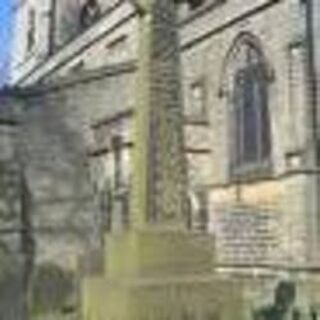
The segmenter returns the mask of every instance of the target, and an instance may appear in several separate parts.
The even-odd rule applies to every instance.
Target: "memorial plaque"
[[[220,210],[216,213],[214,230],[216,234],[217,242],[217,250],[218,258],[221,263],[234,264],[265,264],[270,263],[275,260],[275,255],[278,245],[278,233],[279,221],[277,213],[267,210],[263,210],[256,208],[228,208]]]

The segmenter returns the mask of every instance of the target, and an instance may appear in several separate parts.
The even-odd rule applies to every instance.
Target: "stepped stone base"
[[[143,231],[133,231],[123,234],[107,236],[106,261],[104,275],[86,279],[83,284],[82,297],[83,316],[85,320],[127,320],[172,319],[176,320],[195,319],[239,319],[243,318],[238,310],[243,310],[242,306],[243,302],[239,285],[232,281],[219,279],[213,275],[214,245],[213,239],[206,236],[195,235],[179,231],[155,230]]]

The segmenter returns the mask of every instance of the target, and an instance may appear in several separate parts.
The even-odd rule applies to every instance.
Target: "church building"
[[[175,0],[181,64],[180,75],[182,88],[184,151],[188,175],[188,226],[190,233],[212,234],[215,244],[216,268],[223,274],[266,276],[283,275],[288,278],[292,274],[306,278],[319,267],[320,221],[320,146],[319,139],[320,103],[318,99],[320,62],[320,42],[319,31],[320,3],[311,0]],[[132,182],[132,152],[135,147],[134,139],[135,95],[139,88],[136,78],[139,56],[139,40],[143,35],[139,27],[139,7],[136,0],[17,0],[15,4],[15,18],[10,85],[15,96],[13,104],[19,106],[25,152],[25,177],[32,200],[31,216],[35,247],[35,265],[48,263],[85,273],[94,273],[99,269],[105,233],[120,233],[129,229],[133,223],[130,213],[130,194],[135,186]],[[168,53],[176,47],[167,47]]]

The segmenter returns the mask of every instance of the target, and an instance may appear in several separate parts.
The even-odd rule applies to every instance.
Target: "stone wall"
[[[17,319],[18,320],[23,319],[23,312],[25,309],[24,296],[26,288],[27,274],[25,273],[29,270],[29,256],[32,255],[32,244],[30,241],[30,233],[28,229],[29,222],[22,207],[25,191],[23,184],[23,178],[21,170],[21,159],[19,151],[19,128],[17,102],[7,95],[0,95],[0,144],[1,148],[0,165],[0,266],[0,318],[11,320]]]
[[[279,262],[284,260],[293,264],[305,261],[308,250],[308,215],[312,213],[306,209],[307,195],[307,186],[312,184],[311,179],[301,173],[306,167],[308,134],[307,123],[306,75],[305,70],[306,53],[304,47],[299,45],[298,39],[305,37],[303,26],[304,20],[304,6],[295,2],[285,1],[273,4],[267,1],[247,1],[245,5],[236,1],[230,1],[217,7],[209,12],[186,24],[181,31],[183,70],[186,112],[196,104],[189,96],[195,83],[201,83],[204,89],[205,115],[198,126],[188,127],[187,134],[187,142],[209,151],[207,154],[195,154],[189,156],[191,166],[190,183],[196,186],[206,186],[209,194],[209,203],[211,219],[210,225],[215,226],[216,216],[223,206],[226,212],[232,212],[234,207],[248,206],[248,212],[270,211],[280,226],[280,233],[276,234],[279,244],[278,251],[271,254],[272,258]],[[227,57],[239,34],[250,33],[259,41],[274,78],[269,86],[269,108],[271,120],[272,160],[272,172],[268,179],[257,179],[247,183],[234,184],[230,178],[229,166],[230,162],[229,108],[227,99],[220,94],[226,75]],[[295,174],[298,170],[301,174]]]
[[[94,185],[99,185],[99,179],[103,179],[101,167],[95,175],[99,161],[90,161],[90,153],[108,147],[99,141],[92,126],[105,118],[114,114],[115,110],[127,110],[128,92],[122,89],[122,94],[114,94],[119,87],[125,88],[124,83],[130,82],[130,73],[111,74],[86,83],[85,80],[70,84],[59,82],[59,87],[44,87],[42,91],[30,93],[23,99],[24,109],[21,131],[21,140],[27,180],[32,194],[32,208],[33,226],[37,235],[36,248],[39,261],[53,260],[67,266],[70,262],[72,267],[79,252],[84,252],[89,248],[99,245],[101,238],[99,221],[101,217],[95,200]]]

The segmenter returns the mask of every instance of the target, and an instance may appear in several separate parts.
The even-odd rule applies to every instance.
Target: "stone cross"
[[[132,0],[139,10],[139,44],[137,77],[135,94],[136,98],[135,120],[133,129],[134,133],[134,144],[131,205],[131,219],[134,226],[139,227],[154,225],[159,227],[182,228],[186,224],[189,207],[187,197],[187,172],[184,152],[182,99],[180,79],[180,55],[175,5],[173,0]]]

